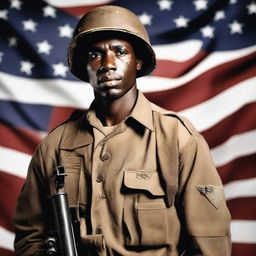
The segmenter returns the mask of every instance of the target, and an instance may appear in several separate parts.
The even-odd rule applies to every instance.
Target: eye
[[[102,57],[102,54],[98,52],[89,52],[88,56],[89,58],[89,60],[91,60]]]
[[[117,51],[117,55],[120,56],[125,56],[127,53],[127,51],[120,49]]]

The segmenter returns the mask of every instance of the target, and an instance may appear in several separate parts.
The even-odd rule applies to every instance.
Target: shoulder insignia
[[[196,187],[200,194],[206,198],[216,209],[220,206],[221,202],[223,201],[225,197],[224,196],[224,192],[223,187],[211,185],[204,185],[200,186],[196,186]]]

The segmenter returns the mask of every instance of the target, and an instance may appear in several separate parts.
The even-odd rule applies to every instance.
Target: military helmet
[[[86,66],[88,47],[99,40],[110,38],[116,38],[126,40],[133,46],[136,56],[143,61],[141,70],[137,71],[137,77],[143,76],[151,72],[155,68],[156,62],[155,54],[151,46],[149,38],[146,29],[135,14],[129,10],[125,8],[117,6],[106,5],[94,9],[82,16],[75,29],[73,38],[69,46],[68,53],[68,64],[71,72],[77,77],[85,81],[89,82]]]

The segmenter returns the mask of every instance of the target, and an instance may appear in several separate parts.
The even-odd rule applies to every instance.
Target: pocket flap
[[[163,189],[160,183],[160,181],[158,173],[154,171],[150,171],[142,170],[136,171],[126,170],[124,174],[124,185],[129,188],[134,189],[141,190],[145,190],[151,193],[152,195],[157,196],[164,196],[165,194]]]

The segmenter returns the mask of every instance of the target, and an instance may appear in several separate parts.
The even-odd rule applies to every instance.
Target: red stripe
[[[22,179],[18,177],[0,171],[0,210],[1,208],[0,215],[0,226],[4,227],[6,229],[13,231],[12,218],[13,215],[15,210],[17,198],[24,183],[24,179]]]
[[[156,92],[146,93],[146,97],[158,105],[171,110],[176,111],[180,111],[205,101],[207,100],[240,82],[256,75],[256,70],[253,64],[255,60],[255,55],[254,53],[245,57],[220,65],[204,73],[198,77],[184,85],[180,87],[168,90]]]
[[[256,254],[256,244],[232,244],[232,256],[255,256]]]
[[[194,57],[185,62],[176,62],[168,60],[164,60],[158,59],[156,68],[152,74],[154,76],[176,78],[186,74],[205,58],[207,56],[207,52],[202,51]]]
[[[247,156],[241,157],[234,160],[225,165],[218,168],[218,171],[224,184],[228,183],[228,182],[237,180],[253,178],[255,177],[256,154],[252,154]]]
[[[75,109],[76,108],[64,107],[57,107],[55,106],[52,111],[51,117],[49,123],[49,131],[51,130],[69,118],[71,114]]]
[[[38,133],[28,130],[20,128],[16,128],[6,124],[1,123],[3,124],[0,124],[0,145],[6,147],[20,151],[29,154],[33,154],[34,151],[37,146],[41,140],[41,138]]]
[[[0,248],[0,255],[3,256],[15,256],[14,252],[12,252],[8,250],[6,250],[2,248]]]
[[[227,202],[227,205],[230,211],[232,219],[235,220],[255,220],[256,218],[256,198],[239,198],[235,199],[229,200]],[[242,205],[242,210],[241,208]]]
[[[223,143],[229,138],[234,135],[246,132],[252,130],[256,128],[256,118],[253,118],[254,113],[256,113],[256,103],[252,103],[243,107],[239,110],[221,121],[217,124],[209,129],[202,132],[202,134],[205,138],[211,148],[213,148]]]

